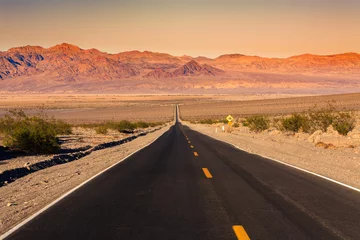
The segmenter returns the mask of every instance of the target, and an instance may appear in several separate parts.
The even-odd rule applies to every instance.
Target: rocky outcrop
[[[162,78],[169,78],[173,76],[173,74],[165,71],[162,69],[160,68],[158,68],[154,70],[145,75],[144,78],[157,78],[155,79]]]
[[[207,76],[216,76],[220,75],[224,73],[224,71],[211,66],[206,64],[201,65],[195,61],[193,60],[186,64],[176,70],[172,72],[173,76],[179,77],[180,76],[202,76],[200,75]]]

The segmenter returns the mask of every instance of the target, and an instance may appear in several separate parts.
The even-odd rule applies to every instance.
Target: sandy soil
[[[221,103],[225,101],[237,101],[282,98],[298,96],[303,95],[285,94],[249,94],[227,95],[216,94],[193,95],[135,95],[103,94],[74,94],[70,95],[60,94],[0,94],[0,117],[4,116],[10,110],[17,109],[21,109],[30,115],[42,112],[47,115],[73,123],[96,122],[100,122],[113,119],[115,120],[124,119],[132,121],[168,121],[172,119],[173,114],[173,110],[176,104],[183,104],[192,105],[196,108],[198,104]]]
[[[327,108],[330,104],[334,107],[340,110],[346,109],[355,110],[360,110],[360,93],[354,93],[356,94],[333,95],[317,96],[297,97],[278,99],[274,99],[243,101],[230,101],[227,99],[223,101],[218,101],[194,103],[185,103],[180,106],[180,113],[183,120],[198,120],[210,118],[214,118],[223,119],[230,114],[235,117],[238,117],[257,114],[267,114],[272,115],[306,111],[316,106],[318,108]]]
[[[223,132],[220,131],[221,124],[208,125],[194,124],[187,122],[182,123],[195,130],[212,137],[235,145],[248,152],[274,159],[323,175],[352,186],[360,188],[360,124],[346,137],[340,135],[329,129],[328,132],[311,135],[303,133],[291,134],[285,134],[273,129],[274,130],[265,131],[261,133],[253,133],[246,127],[234,128],[233,133]],[[214,131],[218,127],[218,133]]]
[[[3,233],[19,222],[59,197],[66,192],[90,178],[94,175],[110,166],[135,151],[151,142],[169,129],[170,125],[148,135],[140,137],[128,143],[118,146],[94,152],[87,156],[76,161],[56,166],[39,171],[33,174],[28,175],[0,188],[0,233]]]

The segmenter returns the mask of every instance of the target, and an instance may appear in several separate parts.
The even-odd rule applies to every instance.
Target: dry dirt
[[[0,188],[0,234],[5,232],[13,226],[45,206],[66,192],[90,178],[99,172],[105,169],[142,147],[148,144],[168,130],[170,125],[167,126],[153,133],[138,138],[128,143],[118,146],[94,152],[87,156],[76,161],[48,168],[26,176]]]
[[[345,109],[354,110],[360,110],[360,93],[356,93],[354,94],[333,95],[317,96],[297,97],[278,99],[255,100],[249,101],[239,101],[226,99],[222,101],[203,102],[197,103],[185,103],[180,106],[180,114],[182,119],[192,121],[192,120],[211,119],[223,119],[230,114],[235,117],[239,117],[257,114],[266,114],[270,115],[283,114],[287,114],[297,112],[307,111],[312,108],[316,107],[318,109],[323,108],[327,108],[330,104],[337,109],[341,110]]]
[[[222,124],[207,125],[193,124],[186,122],[182,123],[193,129],[216,139],[233,144],[246,151],[252,153],[266,157],[275,159],[328,177],[360,189],[360,121],[358,121],[356,128],[345,137],[335,132],[330,128],[324,133],[319,132],[312,135],[304,133],[286,134],[274,129],[267,130],[261,133],[253,133],[246,127],[234,128],[233,132],[229,133],[220,131]],[[216,127],[218,130],[216,134]]]
[[[199,108],[198,104],[203,104],[228,102],[249,100],[283,98],[294,96],[290,94],[254,94],[232,95],[215,95],[211,94],[205,95],[139,95],[83,94],[74,94],[70,95],[58,94],[0,94],[0,117],[4,116],[10,110],[21,109],[30,115],[42,112],[57,119],[62,119],[68,122],[75,123],[86,123],[101,122],[109,120],[152,121],[167,121],[172,120],[173,114],[173,110],[176,104],[185,104]]]

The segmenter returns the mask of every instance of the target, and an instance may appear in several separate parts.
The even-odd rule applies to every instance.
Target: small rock
[[[10,202],[8,204],[7,202],[7,207],[13,206],[17,204]]]
[[[331,125],[327,128],[326,132],[329,134],[333,134],[338,131],[335,131],[332,125]]]
[[[315,143],[320,141],[321,139],[321,134],[324,133],[320,130],[318,130],[314,132],[308,139],[309,142],[311,142]]]
[[[26,162],[24,165],[24,167],[28,167],[30,164],[30,162]]]

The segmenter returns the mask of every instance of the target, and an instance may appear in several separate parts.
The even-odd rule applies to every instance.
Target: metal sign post
[[[232,127],[233,123],[232,121],[235,119],[230,115],[228,115],[226,119],[228,122],[228,132],[231,132],[232,131]]]

